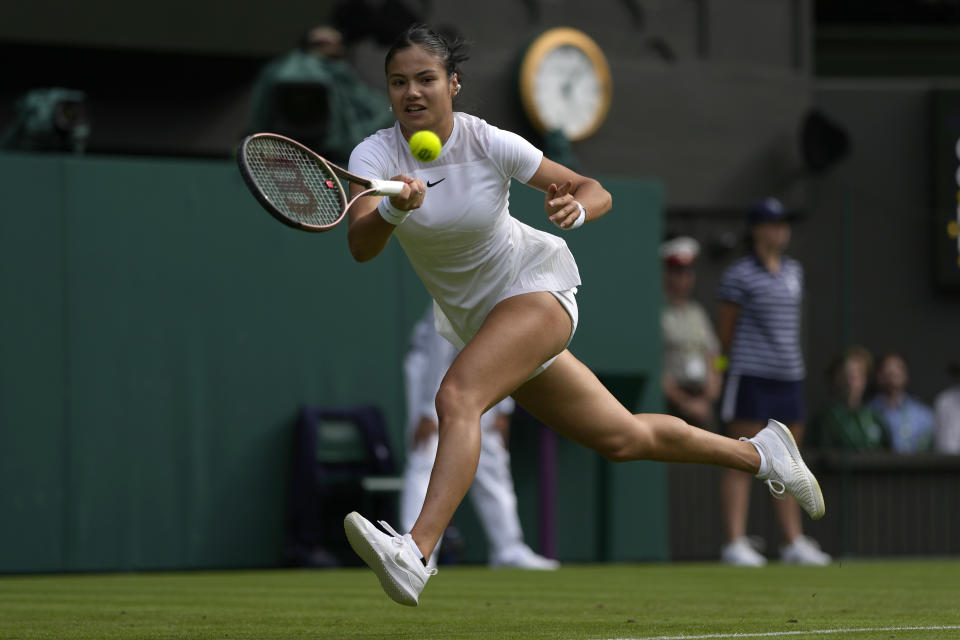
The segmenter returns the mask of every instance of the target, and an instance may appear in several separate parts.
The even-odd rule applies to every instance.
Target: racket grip
[[[376,194],[379,195],[391,196],[400,194],[406,183],[398,181],[375,180],[371,179],[371,186],[376,190]]]

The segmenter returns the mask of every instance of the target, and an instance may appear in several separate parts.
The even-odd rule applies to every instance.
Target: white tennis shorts
[[[578,308],[575,296],[578,288],[574,287],[567,290],[550,292],[560,303],[569,315],[572,324],[570,335],[563,349],[570,345],[577,328],[579,317]],[[459,350],[464,348],[466,341],[458,333],[441,309],[434,303],[435,317],[435,327],[438,333],[452,344]],[[538,367],[528,380],[538,375],[551,365],[559,353]]]
[[[572,325],[570,335],[564,347],[565,350],[572,341],[578,325],[579,316],[577,303],[575,297],[578,289],[575,287],[570,289],[558,292],[554,291],[551,292],[564,308],[570,317]],[[541,373],[552,364],[559,355],[559,353],[548,360],[539,367],[535,371],[527,380],[534,378]]]

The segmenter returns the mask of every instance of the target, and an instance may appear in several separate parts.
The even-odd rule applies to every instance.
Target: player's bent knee
[[[435,397],[435,404],[440,420],[478,417],[482,412],[478,402],[473,399],[470,394],[456,384],[443,381]]]
[[[615,462],[624,462],[645,459],[661,444],[660,440],[661,436],[647,416],[642,414],[633,416],[633,421],[616,433],[605,437],[595,449],[599,453],[608,460]]]

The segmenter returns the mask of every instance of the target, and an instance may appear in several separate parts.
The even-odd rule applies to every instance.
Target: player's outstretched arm
[[[562,165],[544,157],[537,171],[527,184],[546,193],[545,211],[552,222],[563,229],[569,228],[575,224],[582,213],[584,214],[583,222],[595,220],[607,213],[612,208],[612,196],[598,181],[581,175]]]

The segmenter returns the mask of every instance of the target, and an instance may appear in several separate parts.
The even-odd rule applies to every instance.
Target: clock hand
[[[581,80],[585,75],[581,72],[576,72],[567,75],[562,85],[561,90],[564,98],[570,98],[573,93],[575,87],[581,85]]]

